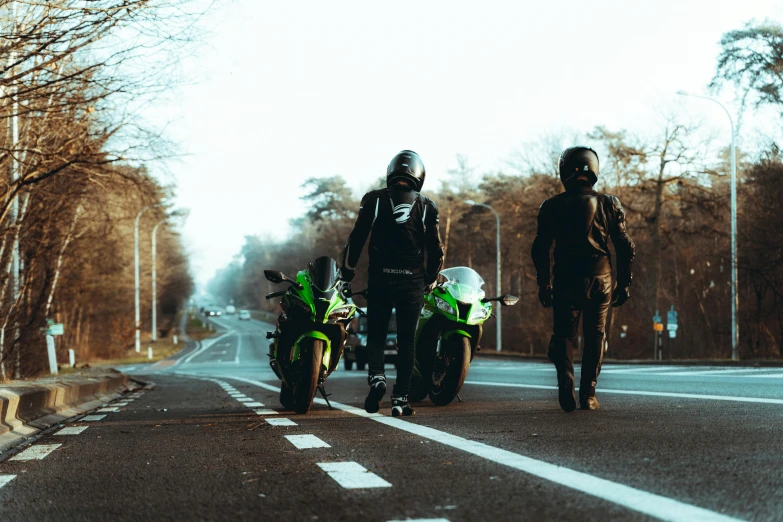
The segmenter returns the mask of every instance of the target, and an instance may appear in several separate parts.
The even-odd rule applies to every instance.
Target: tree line
[[[142,219],[143,313],[149,317],[150,231],[156,223],[168,218],[159,235],[159,294],[164,316],[173,316],[179,303],[190,295],[193,286],[184,249],[170,205],[174,187],[149,173],[151,168],[173,151],[163,137],[141,121],[140,110],[173,87],[178,57],[191,43],[197,15],[182,0],[0,0],[0,126],[0,173],[0,380],[36,375],[48,369],[44,335],[49,322],[64,324],[64,334],[57,339],[58,361],[67,361],[67,349],[75,349],[78,361],[111,357],[124,352],[133,338],[133,240],[135,215],[145,206],[158,205]]]
[[[504,311],[504,349],[528,353],[544,354],[551,334],[551,313],[538,303],[534,268],[530,256],[539,204],[562,190],[556,161],[561,150],[579,141],[594,147],[601,157],[601,175],[597,190],[618,196],[625,207],[630,235],[638,246],[631,300],[623,308],[612,309],[608,326],[609,356],[621,358],[652,358],[654,350],[653,316],[657,311],[664,317],[673,306],[678,315],[678,336],[663,343],[664,358],[729,358],[731,354],[731,287],[729,147],[718,143],[693,122],[676,113],[663,115],[655,128],[645,134],[598,126],[582,137],[551,135],[526,146],[502,171],[478,173],[462,155],[439,188],[425,187],[425,193],[439,205],[441,233],[446,253],[445,266],[470,266],[484,276],[486,293],[495,295],[495,220],[489,211],[464,204],[467,199],[491,204],[501,215],[502,291],[520,296],[520,304]],[[772,136],[738,152],[738,241],[740,358],[779,358],[783,332],[783,164],[780,151]],[[305,182],[303,199],[310,210],[293,224],[294,236],[282,241],[250,236],[233,262],[216,274],[208,288],[214,295],[259,309],[275,309],[263,296],[273,288],[263,277],[263,269],[277,269],[293,275],[318,256],[328,255],[338,259],[356,217],[358,196],[341,176],[313,178]],[[783,29],[777,22],[752,22],[723,36],[715,75],[710,86],[716,92],[733,88],[742,110],[769,104],[783,109]],[[483,344],[492,345],[493,325],[488,322]],[[358,269],[357,282],[366,276],[366,256]]]

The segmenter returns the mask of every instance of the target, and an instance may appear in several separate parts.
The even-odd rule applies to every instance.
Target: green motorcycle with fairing
[[[268,294],[267,299],[281,297],[281,313],[278,319],[276,331],[266,334],[271,340],[269,356],[271,368],[281,380],[280,402],[284,408],[303,414],[309,411],[317,391],[328,401],[324,386],[325,380],[337,367],[344,350],[347,328],[357,313],[362,313],[347,295],[339,278],[336,260],[321,256],[298,273],[294,281],[277,271],[265,270],[265,277],[274,284],[289,283],[289,289]]]
[[[497,302],[502,306],[514,306],[518,301],[518,297],[507,295],[487,298],[483,289],[484,281],[476,271],[465,266],[441,270],[437,286],[425,298],[416,339],[416,357],[409,399],[413,402],[420,402],[428,395],[433,403],[440,406],[449,404],[457,397],[464,382],[483,333],[483,323],[492,316],[492,303]]]

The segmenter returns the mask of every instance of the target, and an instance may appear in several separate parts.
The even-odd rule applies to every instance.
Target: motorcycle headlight
[[[481,306],[473,310],[470,316],[469,322],[481,321],[485,320],[491,315],[491,309]]]
[[[437,308],[451,315],[456,315],[455,309],[448,303],[440,297],[435,296],[435,301]]]
[[[334,320],[347,319],[351,314],[353,308],[346,306],[336,309],[329,314],[329,320]]]

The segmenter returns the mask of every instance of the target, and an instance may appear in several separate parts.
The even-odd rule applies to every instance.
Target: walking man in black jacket
[[[415,413],[407,402],[414,362],[415,336],[422,307],[424,293],[432,289],[442,266],[443,252],[438,228],[439,220],[437,207],[433,202],[419,193],[425,180],[425,170],[423,162],[415,152],[405,150],[395,156],[387,168],[387,188],[370,192],[363,197],[355,226],[344,249],[341,272],[343,281],[351,282],[365,242],[369,236],[368,327],[368,347],[370,354],[368,382],[371,388],[365,402],[365,408],[368,413],[378,412],[386,391],[386,381],[384,369],[384,347],[392,310],[396,307],[398,347],[396,382],[392,394],[392,416],[408,416]]]
[[[545,201],[539,209],[537,235],[533,243],[532,255],[536,270],[540,301],[545,308],[554,307],[554,328],[547,355],[557,369],[560,407],[568,413],[576,408],[574,385],[573,349],[576,344],[579,322],[582,315],[584,344],[579,393],[579,407],[584,410],[598,409],[599,404],[595,396],[595,390],[604,352],[605,324],[610,305],[619,307],[629,299],[635,246],[627,232],[624,212],[619,200],[614,196],[596,193],[593,189],[599,174],[599,161],[597,153],[588,147],[577,146],[566,149],[560,156],[559,173],[566,191]],[[611,258],[609,246],[610,236],[616,252],[617,266],[617,283],[613,290]],[[554,283],[550,268],[550,250],[554,242]]]

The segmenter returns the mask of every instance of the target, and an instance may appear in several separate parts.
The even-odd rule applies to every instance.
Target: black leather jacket
[[[435,281],[442,266],[443,252],[438,228],[439,222],[438,208],[432,201],[413,190],[401,187],[392,187],[367,193],[363,198],[355,226],[344,249],[342,264],[344,268],[351,271],[355,269],[366,241],[370,236],[369,253],[369,277],[422,277],[428,285]]]
[[[624,211],[618,198],[595,192],[592,188],[582,187],[566,191],[545,201],[539,209],[537,234],[531,252],[537,273],[537,284],[542,288],[551,284],[550,251],[553,241],[555,245],[554,258],[554,274],[556,279],[560,276],[594,276],[611,273],[611,254],[609,248],[610,236],[616,251],[618,286],[630,285],[632,278],[632,265],[635,254],[635,245],[627,233]]]

